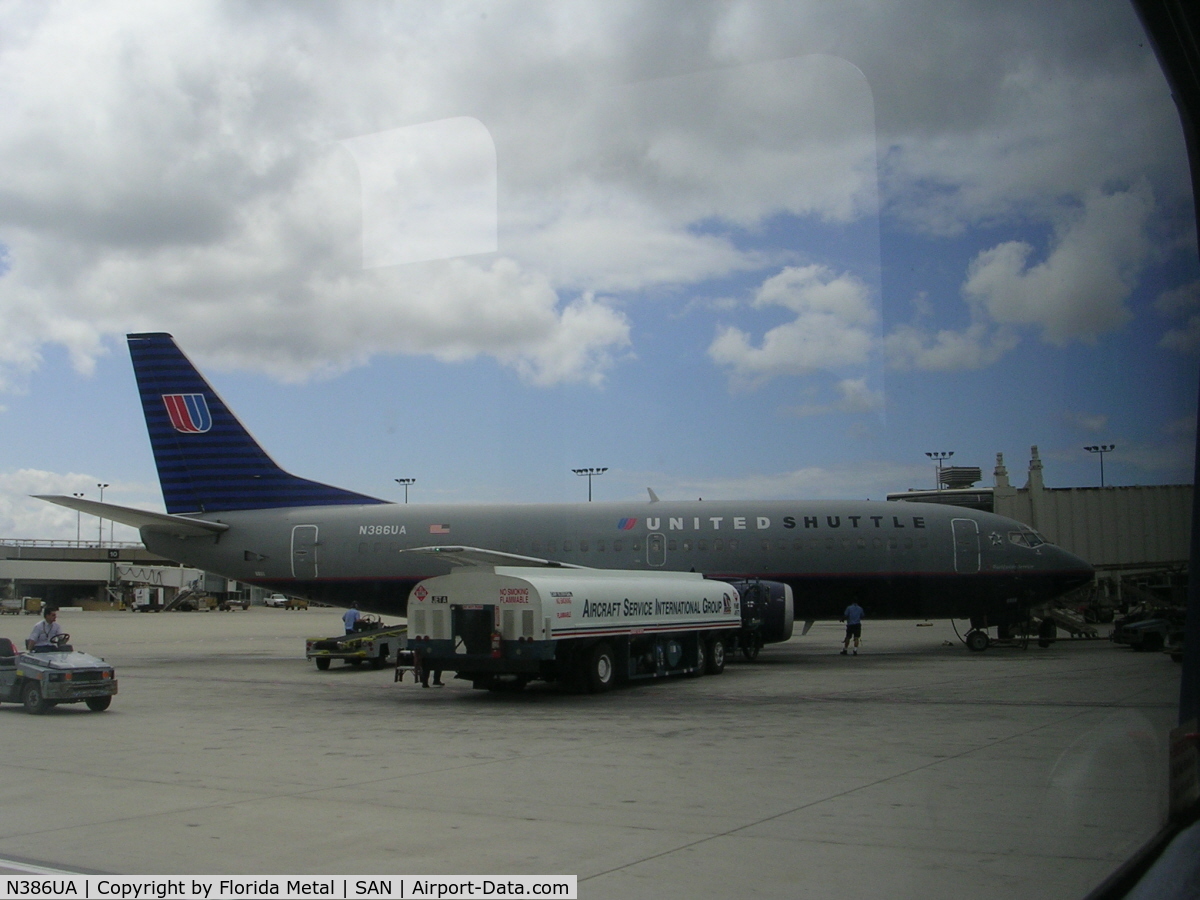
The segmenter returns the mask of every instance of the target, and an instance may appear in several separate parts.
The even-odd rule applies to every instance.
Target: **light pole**
[[[1104,454],[1115,449],[1115,444],[1107,444],[1103,445],[1084,446],[1086,451],[1099,455],[1100,459],[1101,488],[1105,487],[1104,464]]]
[[[588,502],[592,502],[592,478],[602,474],[608,470],[606,466],[601,468],[591,468],[571,469],[577,476],[586,476],[588,479]]]
[[[406,505],[408,501],[408,489],[410,485],[415,484],[416,480],[415,478],[395,478],[394,481],[404,487],[404,501]]]
[[[940,492],[942,482],[941,477],[942,463],[954,455],[954,451],[935,451],[933,452],[926,452],[925,455],[935,462],[937,467],[937,475],[936,490]]]
[[[103,546],[103,537],[102,533],[103,519],[101,516],[98,523],[98,546]],[[108,483],[96,483],[100,491],[100,502],[103,503],[103,495],[104,489],[110,486]]]
[[[81,542],[81,513],[77,508],[77,547]],[[78,499],[81,499],[86,495],[81,492],[73,492],[72,496]]]

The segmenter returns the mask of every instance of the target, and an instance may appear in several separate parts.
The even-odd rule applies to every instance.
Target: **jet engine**
[[[794,617],[793,596],[790,586],[781,582],[755,579],[728,581],[741,595],[743,631],[747,636],[759,635],[759,645],[787,641],[792,637]]]

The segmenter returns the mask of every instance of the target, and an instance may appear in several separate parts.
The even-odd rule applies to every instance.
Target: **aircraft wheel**
[[[587,671],[587,679],[589,688],[594,692],[601,692],[609,690],[615,684],[616,674],[615,659],[611,646],[605,642],[594,647],[590,655]]]
[[[28,682],[22,692],[22,702],[26,711],[32,714],[43,714],[53,706],[51,702],[45,699],[41,690],[40,684],[36,682]]]
[[[706,670],[708,674],[716,675],[722,673],[725,667],[726,659],[725,639],[719,636],[713,638],[708,647],[708,657]]]
[[[108,709],[111,703],[111,695],[99,697],[89,698],[85,701],[88,708],[94,712],[102,712]]]
[[[988,634],[981,630],[973,630],[967,634],[965,639],[968,649],[974,652],[982,652],[988,648],[990,641]]]
[[[330,669],[330,659],[326,657],[327,658],[315,658],[315,664],[318,670],[324,671]]]

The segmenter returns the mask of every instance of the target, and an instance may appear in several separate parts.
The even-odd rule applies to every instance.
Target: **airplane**
[[[1029,608],[1091,581],[1094,571],[1086,561],[1046,541],[1026,524],[986,512],[937,504],[890,501],[668,501],[649,491],[649,502],[469,505],[399,504],[295,476],[279,467],[264,451],[167,333],[136,333],[127,337],[167,514],[63,496],[39,496],[44,500],[138,528],[146,548],[164,557],[272,591],[383,614],[405,615],[409,591],[421,580],[451,571],[451,554],[401,552],[424,548],[463,549],[493,557],[497,564],[581,566],[621,570],[698,572],[720,581],[769,585],[771,605],[765,643],[789,639],[793,620],[837,619],[853,599],[873,618],[971,619],[966,645],[977,651],[989,646],[988,627],[1005,630],[1027,619]]]

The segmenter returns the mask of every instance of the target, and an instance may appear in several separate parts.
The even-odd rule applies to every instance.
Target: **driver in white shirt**
[[[44,618],[33,629],[26,641],[27,650],[33,650],[37,645],[52,644],[56,638],[63,633],[61,627],[57,622],[58,607],[48,606],[43,611]]]

